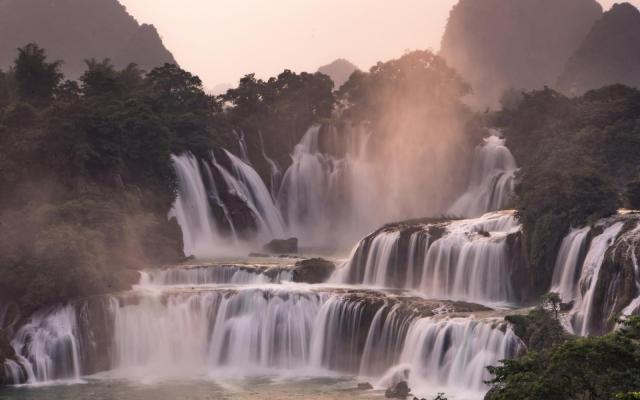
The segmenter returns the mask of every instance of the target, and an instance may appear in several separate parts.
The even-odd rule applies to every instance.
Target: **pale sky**
[[[235,84],[244,74],[252,72],[263,78],[272,76],[287,68],[297,71],[313,71],[337,58],[346,58],[364,70],[378,61],[398,57],[406,50],[430,48],[437,50],[451,8],[458,0],[194,0],[120,0],[140,23],[150,23],[156,26],[166,45],[182,67],[200,76],[208,89],[220,84]],[[617,0],[600,0],[607,10]],[[640,6],[640,0],[632,0],[636,7]]]

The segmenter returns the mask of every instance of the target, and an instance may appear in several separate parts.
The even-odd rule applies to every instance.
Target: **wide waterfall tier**
[[[476,217],[491,211],[503,209],[508,203],[513,194],[515,174],[517,170],[515,159],[505,144],[505,140],[499,137],[497,133],[485,139],[483,144],[476,149],[467,188],[465,192],[453,205],[449,210],[449,214],[461,217]]]
[[[550,290],[559,293],[564,303],[574,303],[569,315],[568,328],[577,334],[584,335],[605,333],[615,327],[618,317],[640,313],[640,212],[622,212],[615,216],[598,221],[594,226],[572,230],[563,241],[556,261],[552,285]]]
[[[267,285],[259,287],[196,286],[192,289],[169,286],[162,288],[143,287],[123,295],[92,298],[35,315],[15,333],[12,344],[18,354],[16,380],[34,382],[65,379],[77,380],[85,375],[107,370],[112,376],[203,377],[228,374],[324,376],[333,373],[356,375],[379,379],[382,386],[402,371],[414,385],[449,386],[481,393],[487,390],[483,380],[488,378],[485,366],[520,352],[522,344],[508,327],[483,306],[458,302],[437,301],[370,290],[318,287],[311,285]]]
[[[284,224],[269,192],[257,173],[253,168],[226,150],[218,149],[211,153],[209,159],[198,159],[190,153],[172,157],[178,180],[178,195],[169,217],[175,217],[182,229],[184,241],[184,250],[186,254],[201,257],[209,257],[229,253],[241,253],[247,250],[241,245],[247,242],[264,243],[272,239],[285,237]]]
[[[516,221],[513,211],[502,211],[487,214],[476,219],[447,221],[417,220],[388,225],[369,235],[356,246],[348,262],[337,271],[334,277],[335,282],[391,288],[413,289],[429,297],[471,301],[483,303],[512,303],[519,300],[511,281],[515,267],[512,254],[521,250],[511,248],[513,241],[508,238],[520,234],[520,227]]]

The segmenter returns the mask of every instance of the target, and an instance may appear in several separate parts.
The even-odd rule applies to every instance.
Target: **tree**
[[[555,320],[558,320],[558,314],[560,310],[561,303],[561,299],[560,295],[556,292],[550,292],[542,296],[542,308],[549,310],[554,313]]]
[[[15,61],[15,74],[19,96],[25,100],[41,103],[50,101],[56,88],[63,79],[63,74],[60,72],[61,62],[57,61],[49,63],[46,56],[45,50],[39,47],[35,43],[31,43],[23,47],[18,49],[18,56]]]

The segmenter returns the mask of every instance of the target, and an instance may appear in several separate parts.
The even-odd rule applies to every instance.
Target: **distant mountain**
[[[50,59],[64,61],[63,69],[68,78],[78,78],[85,69],[84,60],[90,58],[102,59],[109,58],[118,67],[123,67],[132,62],[136,63],[143,69],[148,70],[165,63],[176,63],[174,57],[164,46],[158,33],[153,25],[139,24],[117,0],[0,0],[0,68],[5,69],[12,65],[17,53],[16,48],[24,46],[31,41],[46,49]]]
[[[631,86],[640,87],[640,11],[629,3],[616,4],[597,21],[580,46],[570,59],[558,82],[558,87],[566,93],[579,95],[588,90],[615,83],[621,83]]]
[[[335,85],[335,89],[340,88],[348,79],[353,72],[359,69],[359,68],[347,60],[345,59],[338,59],[327,65],[323,66],[318,69],[318,72],[322,73],[329,76],[333,81]]]
[[[593,25],[602,15],[602,8],[596,0],[461,0],[451,11],[439,54],[472,84],[475,94],[472,100],[477,106],[496,105],[503,91],[508,88],[523,89],[536,89],[545,86],[554,86],[569,57],[578,47]]]

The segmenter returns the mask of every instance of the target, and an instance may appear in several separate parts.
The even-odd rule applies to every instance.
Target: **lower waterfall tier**
[[[224,287],[168,288],[160,290],[142,286],[134,291],[118,296],[95,298],[36,314],[15,333],[12,343],[19,360],[4,368],[14,368],[15,383],[60,380],[79,380],[82,376],[102,371],[129,378],[138,375],[167,377],[200,376],[234,373],[245,375],[285,375],[321,376],[332,373],[372,377],[385,384],[401,377],[417,387],[424,385],[450,387],[480,392],[485,390],[486,366],[517,353],[521,348],[521,342],[504,323],[488,315],[490,310],[474,304],[431,300],[367,290],[326,288],[292,284],[242,288]],[[471,313],[486,315],[483,319],[472,317]]]

